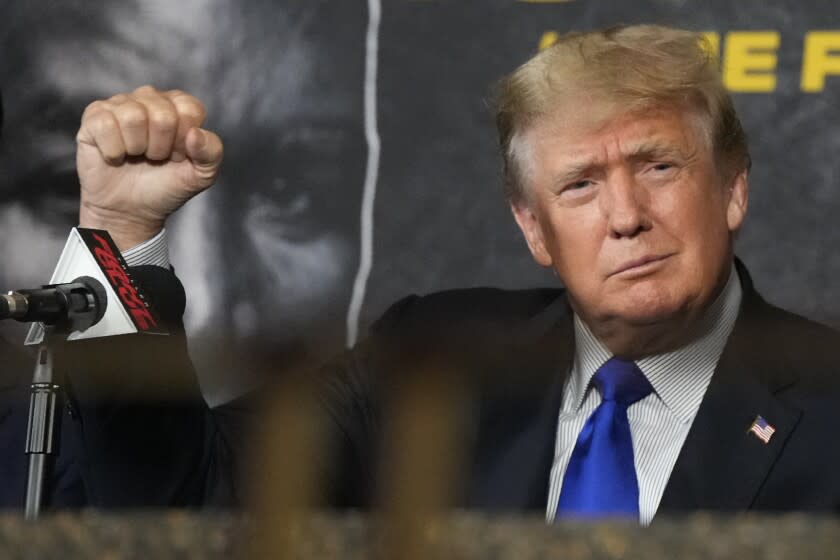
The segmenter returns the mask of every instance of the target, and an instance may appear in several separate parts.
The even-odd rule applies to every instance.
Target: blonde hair
[[[652,106],[675,105],[696,112],[709,136],[712,149],[720,165],[740,170],[749,168],[750,160],[746,137],[729,95],[722,82],[717,59],[706,38],[701,34],[685,30],[653,25],[633,25],[583,33],[569,33],[559,37],[557,43],[536,55],[499,83],[496,98],[496,121],[503,161],[507,197],[513,202],[520,202],[527,194],[524,189],[521,136],[533,122],[554,112],[563,101],[587,99],[617,104],[624,112],[638,110]],[[581,107],[581,111],[593,111],[592,105]]]

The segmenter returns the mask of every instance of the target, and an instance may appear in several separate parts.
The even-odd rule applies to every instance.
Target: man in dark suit
[[[464,446],[471,461],[458,478],[467,481],[452,501],[462,506],[499,511],[542,511],[554,516],[551,492],[558,453],[558,416],[571,415],[562,408],[576,359],[574,315],[564,290],[510,291],[475,289],[408,298],[393,308],[377,324],[371,337],[327,375],[326,406],[336,440],[346,448],[347,463],[332,463],[325,469],[334,501],[343,506],[367,505],[377,486],[375,456],[385,426],[380,398],[392,375],[403,375],[413,361],[406,357],[434,349],[434,359],[457,365],[472,389],[460,405],[471,414]],[[840,395],[836,374],[840,337],[833,331],[767,304],[756,292],[745,269],[739,263],[737,270],[743,290],[740,312],[666,482],[657,511],[663,514],[705,509],[735,512],[748,510],[837,512],[840,502],[840,486],[833,472],[839,451],[829,443],[837,422],[836,404]],[[760,414],[775,430],[765,443],[750,428]],[[649,415],[643,419],[654,426],[653,440],[663,449],[668,431],[659,429]]]
[[[554,269],[566,289],[513,292],[486,289],[455,291],[401,301],[378,322],[369,338],[318,376],[321,414],[334,453],[320,466],[326,480],[321,487],[336,506],[365,506],[381,489],[378,463],[390,397],[412,371],[445,371],[447,381],[463,390],[463,448],[469,451],[455,502],[484,509],[542,509],[547,517],[627,515],[648,524],[658,512],[697,509],[837,510],[840,488],[831,470],[838,453],[829,443],[839,422],[835,413],[838,336],[832,331],[768,305],[757,294],[745,269],[734,257],[733,240],[747,213],[749,156],[745,136],[712,56],[697,33],[652,26],[634,26],[582,34],[569,34],[519,68],[500,85],[497,118],[511,209],[537,263]],[[189,113],[181,112],[171,93],[146,88],[91,105],[80,129],[83,225],[109,229],[127,246],[157,238],[167,216],[198,190],[180,179],[184,148],[221,154],[214,138],[192,130]],[[171,130],[190,130],[181,146]],[[196,166],[219,163],[204,152]]]

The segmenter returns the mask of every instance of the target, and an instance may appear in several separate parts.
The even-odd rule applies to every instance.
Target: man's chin
[[[653,326],[659,324],[672,322],[685,312],[685,307],[669,301],[641,299],[625,301],[606,312],[601,316],[613,322],[635,327]]]

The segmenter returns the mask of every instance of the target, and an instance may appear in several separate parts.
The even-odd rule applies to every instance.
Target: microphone
[[[11,291],[6,294],[0,294],[0,319],[12,319],[22,322],[39,322],[49,326],[58,325],[67,332],[74,331],[83,331],[99,322],[104,317],[107,307],[107,291],[100,281],[88,276],[81,276],[68,283],[45,285],[40,288]]]
[[[44,341],[47,326],[52,334],[64,334],[68,341],[136,333],[166,335],[167,330],[146,298],[141,288],[134,280],[125,260],[106,231],[81,228],[73,228],[48,285],[32,290],[19,290],[0,297],[0,319],[9,318],[32,323],[24,344],[36,345]]]

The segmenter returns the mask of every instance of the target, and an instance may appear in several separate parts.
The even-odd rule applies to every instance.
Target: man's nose
[[[602,210],[607,220],[610,234],[613,238],[634,237],[642,232],[650,229],[651,224],[647,211],[647,202],[648,193],[641,186],[637,184],[632,173],[628,171],[619,171],[609,175],[602,199]]]

